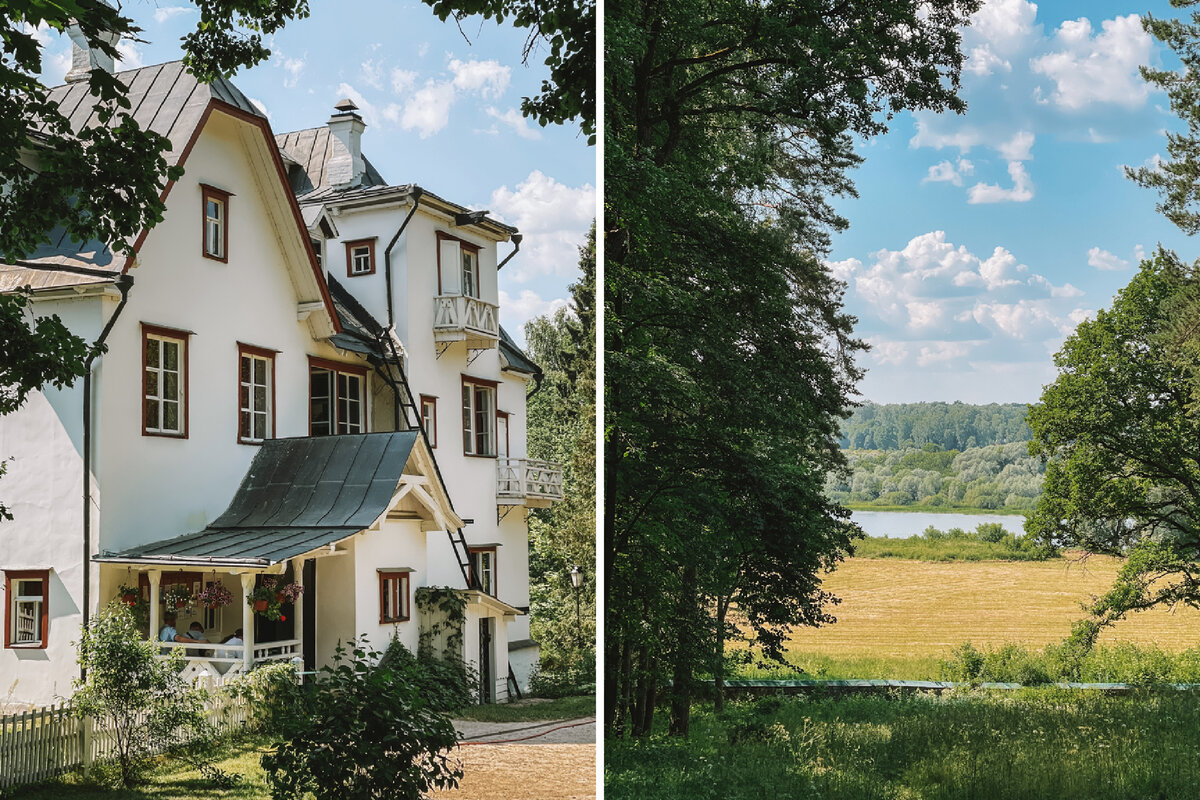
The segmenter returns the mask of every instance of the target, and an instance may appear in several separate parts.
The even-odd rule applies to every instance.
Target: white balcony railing
[[[440,295],[434,298],[435,303],[433,328],[436,341],[466,341],[488,347],[494,347],[499,338],[498,307],[491,303],[472,297],[460,295]]]
[[[561,501],[563,497],[563,473],[561,465],[550,462],[530,459],[500,458],[497,461],[497,494],[499,499],[528,504],[528,501]]]

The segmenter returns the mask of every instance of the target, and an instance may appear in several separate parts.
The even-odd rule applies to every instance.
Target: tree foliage
[[[1195,569],[1200,557],[1200,466],[1196,453],[1200,420],[1188,412],[1191,373],[1199,364],[1177,359],[1161,334],[1174,322],[1169,312],[1182,289],[1195,279],[1195,268],[1183,264],[1172,254],[1161,250],[1141,264],[1138,274],[1095,319],[1081,323],[1054,358],[1060,373],[1028,415],[1034,435],[1030,451],[1047,461],[1043,494],[1026,528],[1047,543],[1080,546],[1092,551],[1130,556],[1112,590],[1093,605],[1094,619],[1084,624],[1078,638],[1090,644],[1099,628],[1116,621],[1129,611],[1162,603],[1200,604],[1200,576]]]
[[[881,133],[890,114],[904,108],[962,109],[955,94],[961,65],[958,28],[978,6],[976,0],[910,2],[779,0],[699,4],[620,0],[606,6],[606,265],[605,428],[606,721],[613,732],[648,732],[659,685],[672,681],[672,731],[685,734],[692,686],[698,672],[719,667],[730,605],[735,602],[757,644],[776,654],[790,625],[831,622],[820,576],[846,554],[856,529],[822,491],[826,474],[845,467],[836,441],[860,372],[852,360],[861,347],[841,306],[843,288],[821,264],[832,231],[844,227],[831,198],[855,192],[846,172],[859,161],[852,138]]]
[[[527,402],[529,447],[530,456],[564,464],[564,501],[548,509],[533,512],[530,523],[531,636],[541,644],[541,677],[578,675],[587,684],[595,681],[596,559],[595,471],[596,459],[595,227],[580,251],[580,277],[572,287],[572,307],[528,322],[525,331],[529,354],[543,369],[542,385]],[[578,592],[571,586],[570,571],[578,564],[585,576]]]
[[[918,403],[886,404],[866,403],[855,409],[842,428],[841,446],[846,449],[890,450],[934,445],[944,450],[964,450],[968,448],[1027,441],[1032,437],[1025,420],[1026,404],[997,404],[975,405],[963,403],[922,402]]]

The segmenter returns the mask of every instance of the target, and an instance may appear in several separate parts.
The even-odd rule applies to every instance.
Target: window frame
[[[435,247],[437,262],[438,295],[443,295],[441,251],[441,245],[443,241],[448,240],[458,242],[460,246],[460,262],[457,267],[460,283],[460,296],[468,296],[477,299],[482,299],[482,294],[480,286],[480,273],[479,258],[482,247],[466,240],[443,231],[435,231],[437,241]],[[476,295],[467,295],[461,285],[463,272],[462,257],[463,251],[471,251],[475,253],[474,266],[474,276]]]
[[[474,546],[467,545],[468,555],[472,571],[478,571],[480,575],[480,590],[492,597],[498,597],[498,545]],[[477,557],[483,554],[490,554],[490,569],[484,570],[481,566],[477,566],[478,562]],[[491,591],[484,587],[483,574],[489,574],[491,579]]]
[[[232,193],[207,184],[201,183],[202,197],[201,211],[202,221],[202,255],[206,258],[228,264],[228,253],[230,209],[229,199],[234,195]],[[220,254],[215,254],[209,251],[209,226],[208,205],[210,199],[218,201],[224,213],[224,218],[220,220],[221,240],[221,249]]]
[[[496,413],[498,406],[498,382],[466,375],[462,375],[462,389],[465,394],[467,387],[472,387],[470,413],[471,426],[469,436],[466,423],[467,415],[467,405],[463,404],[463,454],[468,457],[487,458],[498,458]],[[485,453],[476,452],[475,446],[478,440],[479,433],[475,424],[481,415],[475,403],[475,391],[479,389],[489,390],[491,397],[491,407],[483,417],[490,420],[489,442],[491,452]]]
[[[50,569],[4,570],[5,578],[4,588],[5,618],[4,649],[22,649],[35,650],[47,648],[49,636],[49,581]],[[36,642],[22,643],[14,641],[16,604],[18,600],[14,595],[14,584],[24,580],[40,580],[42,585],[41,608],[38,618],[40,629],[40,640]]]
[[[309,356],[309,377],[308,428],[310,436],[345,435],[337,430],[341,422],[338,413],[338,375],[345,375],[358,378],[361,382],[361,394],[358,402],[361,409],[360,430],[354,433],[369,433],[369,379],[368,369],[364,366],[334,361],[314,356]],[[313,432],[312,405],[313,401],[312,388],[312,374],[315,369],[329,372],[333,377],[330,410],[330,433],[320,434]]]
[[[265,441],[275,437],[276,404],[276,392],[275,357],[279,351],[238,342],[237,403],[237,418],[236,439],[239,444],[260,445]],[[241,377],[241,366],[243,358],[260,359],[267,363],[266,408],[266,434],[264,438],[244,437],[242,433],[242,415],[248,410],[242,407],[241,391],[243,384]],[[251,415],[262,412],[250,409]],[[253,415],[250,430],[253,434]],[[252,392],[249,396],[253,398]]]
[[[437,429],[437,397],[423,394],[420,397],[420,409],[422,424],[425,434],[427,443],[431,449],[436,449],[438,436]],[[430,410],[429,421],[427,421],[425,413],[427,404]]]
[[[376,270],[375,244],[377,237],[370,237],[346,241],[345,243],[347,277],[351,278],[375,274]],[[365,246],[368,250],[369,271],[354,271],[354,249]]]
[[[142,435],[180,439],[189,439],[190,389],[190,371],[189,364],[191,332],[141,322],[142,334],[142,390],[140,402],[142,425]],[[173,341],[180,345],[179,363],[181,367],[181,390],[178,402],[180,406],[179,417],[180,429],[176,431],[150,427],[146,409],[146,400],[150,399],[148,394],[147,359],[151,339],[158,341]],[[159,403],[159,418],[158,423],[162,421],[162,406],[163,398],[161,394],[156,397]]]
[[[379,624],[394,624],[411,620],[411,580],[410,576],[413,570],[407,568],[377,569],[379,585]],[[389,617],[387,613],[388,599],[393,599],[396,603],[396,608],[400,615],[395,617]],[[395,588],[391,590],[389,598],[389,582],[395,582]]]

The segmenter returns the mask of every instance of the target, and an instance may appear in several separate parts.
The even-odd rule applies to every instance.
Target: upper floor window
[[[201,183],[204,215],[203,236],[203,256],[222,261],[227,261],[228,243],[228,210],[230,193]]]
[[[310,436],[362,433],[366,431],[366,369],[358,366],[310,358]]]
[[[464,246],[461,249],[463,295],[476,298],[480,297],[479,290],[478,251]]]
[[[464,453],[468,455],[485,456],[496,456],[496,382],[463,376],[462,388]]]
[[[239,408],[238,439],[240,443],[256,444],[273,437],[274,409],[274,371],[275,351],[239,343]]]
[[[424,395],[420,396],[421,408],[422,424],[426,438],[430,448],[436,448],[437,444],[437,421],[436,398],[429,396]]]
[[[49,570],[5,571],[5,648],[24,648],[43,649],[47,646],[48,618]]]
[[[346,242],[347,272],[348,277],[372,274],[375,272],[375,238],[350,241]]]
[[[143,434],[186,437],[187,433],[187,345],[190,334],[186,332],[142,324],[144,361],[143,380]]]
[[[497,596],[496,565],[497,549],[494,545],[490,547],[468,547],[472,572],[478,577],[481,591],[493,596]]]
[[[443,231],[436,232],[438,247],[438,295],[459,295],[481,299],[480,247]]]
[[[378,570],[380,593],[380,624],[392,623],[410,620],[411,615],[410,602],[410,570]]]

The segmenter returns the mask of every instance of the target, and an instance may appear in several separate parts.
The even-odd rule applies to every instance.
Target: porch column
[[[303,658],[304,591],[293,606],[294,638],[301,642],[299,655]],[[304,588],[304,558],[300,557],[293,560],[293,571],[295,582]]]
[[[244,670],[249,671],[253,665],[253,650],[255,645],[254,630],[254,611],[250,604],[246,601],[250,593],[254,589],[256,574],[251,572],[247,572],[240,575],[241,584],[243,593],[243,613],[244,665]]]
[[[150,592],[149,627],[149,637],[151,641],[156,640],[161,630],[160,625],[159,610],[161,569],[150,569],[148,573],[148,577]]]

